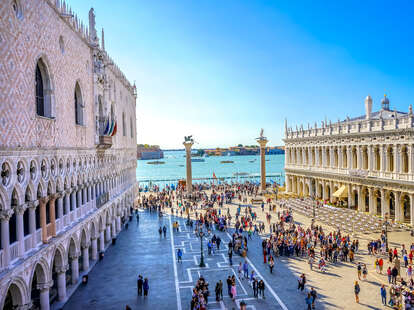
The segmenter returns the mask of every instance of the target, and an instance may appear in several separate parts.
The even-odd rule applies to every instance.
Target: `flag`
[[[213,173],[213,179],[217,179],[217,178],[214,172]]]

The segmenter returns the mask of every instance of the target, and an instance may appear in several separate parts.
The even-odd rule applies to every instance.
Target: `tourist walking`
[[[231,291],[231,295],[233,302],[234,302],[237,296],[236,284],[235,281],[232,281]]]
[[[142,275],[139,275],[138,278],[137,282],[138,296],[142,296],[143,284],[143,279]]]
[[[244,278],[247,278],[247,280],[249,276],[248,271],[248,265],[246,260],[243,265]]]
[[[181,249],[179,248],[177,251],[177,258],[178,262],[181,262],[182,264],[182,257],[183,253]]]
[[[231,291],[232,281],[231,276],[228,276],[227,280],[226,281],[228,288],[228,294],[231,298]]]
[[[360,287],[357,280],[356,282],[355,280],[354,289],[355,299],[356,303],[359,303],[359,299]]]
[[[310,293],[312,297],[312,309],[315,309],[315,303],[317,296],[316,290],[312,287],[311,288],[311,289]]]
[[[269,261],[268,265],[269,263],[270,273],[272,273],[274,265],[274,260],[272,256],[270,256]]]
[[[219,280],[219,297],[222,301],[223,297],[223,284],[222,280]]]
[[[258,298],[258,281],[256,278],[253,283],[253,289],[254,297]]]
[[[144,293],[144,297],[148,296],[149,287],[149,283],[147,278],[144,279],[143,287]]]
[[[164,224],[163,230],[164,238],[166,238],[166,234],[167,230],[166,226]]]
[[[357,271],[358,279],[361,280],[362,269],[362,265],[359,261],[358,263],[357,266]]]
[[[298,290],[301,289],[299,290],[303,291],[305,287],[306,279],[305,274],[303,274],[299,277],[298,282]]]
[[[307,306],[307,310],[311,310],[312,309],[311,305],[312,307],[312,297],[310,293],[309,292],[305,298],[305,302]]]
[[[265,298],[264,292],[265,290],[265,285],[263,280],[261,279],[258,284],[259,295],[261,295],[264,300]]]
[[[362,269],[363,278],[365,281],[368,273],[368,272],[366,264],[365,263]]]
[[[231,267],[233,264],[232,257],[233,253],[232,248],[229,248],[228,251],[229,263]]]
[[[386,307],[386,292],[385,285],[382,285],[380,291],[381,296],[381,300],[384,306],[385,305]]]
[[[160,226],[158,231],[159,233],[160,239],[162,236],[162,227]]]

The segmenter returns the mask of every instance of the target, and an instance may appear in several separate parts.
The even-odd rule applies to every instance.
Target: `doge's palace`
[[[130,83],[105,50],[104,30],[98,39],[94,10],[90,9],[88,27],[77,17],[63,0],[5,0],[0,2],[0,223],[0,309],[49,309],[54,302],[64,302],[80,283],[82,276],[86,274],[121,230],[130,213],[137,190],[136,177],[136,87]]]
[[[369,95],[364,102],[365,114],[352,119],[348,117],[344,121],[330,122],[324,121],[319,127],[315,122],[314,126],[298,127],[294,130],[285,124],[285,156],[286,190],[298,195],[309,196],[339,204],[375,215],[386,217],[398,222],[414,225],[414,117],[411,104],[406,112],[391,110],[389,100],[385,95],[381,102],[381,109],[375,112],[372,111],[373,100]]]

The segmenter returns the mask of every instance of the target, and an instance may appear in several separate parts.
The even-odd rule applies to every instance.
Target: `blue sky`
[[[183,135],[193,134],[200,148],[254,143],[262,127],[272,146],[282,144],[285,117],[290,126],[313,124],[326,118],[333,121],[364,114],[364,98],[369,94],[374,98],[373,109],[378,111],[384,92],[389,96],[391,109],[407,111],[409,104],[414,104],[414,20],[412,16],[414,1],[245,1],[217,0],[183,1],[162,0],[146,1],[68,0],[69,4],[82,20],[87,23],[88,9],[94,6],[98,31],[104,26],[106,49],[131,82],[136,81],[139,94],[137,104],[137,131],[138,143],[158,144],[165,148],[182,147]]]

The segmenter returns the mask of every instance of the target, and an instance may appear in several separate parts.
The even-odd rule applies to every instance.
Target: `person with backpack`
[[[315,303],[317,296],[316,290],[312,287],[311,286],[311,290],[310,292],[312,299],[312,309],[315,309]]]

